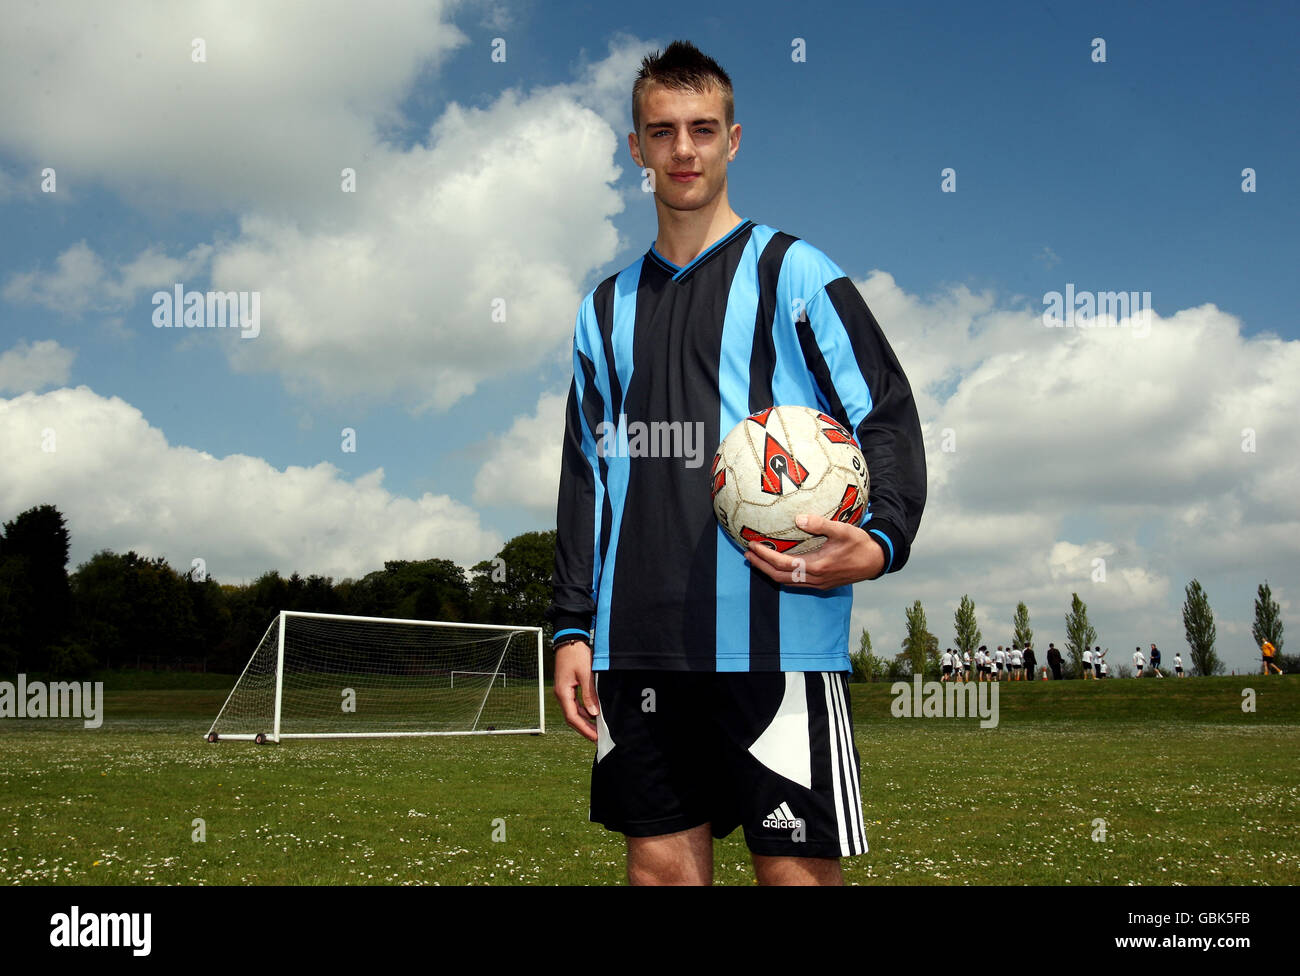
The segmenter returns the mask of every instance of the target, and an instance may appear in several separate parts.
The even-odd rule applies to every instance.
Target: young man
[[[1161,653],[1156,645],[1153,642],[1150,646],[1150,666],[1156,678],[1164,678],[1160,669],[1161,659]]]
[[[1185,676],[1180,652],[1176,652],[1174,660],[1176,677],[1180,678]]]
[[[633,89],[632,158],[651,179],[659,230],[650,251],[588,294],[577,315],[558,508],[554,590],[555,692],[569,724],[597,745],[591,780],[591,819],[626,835],[629,882],[706,884],[712,881],[712,842],[742,825],[760,883],[841,884],[840,857],[865,853],[866,844],[846,677],[852,584],[899,570],[906,563],[926,499],[926,473],[920,424],[907,379],[856,287],[828,257],[801,240],[737,216],[727,200],[727,168],[741,145],[729,78],[720,66],[688,44],[678,42],[644,60]],[[691,431],[707,451],[746,416],[777,403],[815,406],[854,431],[871,475],[868,516],[860,527],[812,516],[804,527],[828,542],[800,559],[758,546],[741,555],[714,520],[710,466],[693,457],[629,456],[627,430],[633,424]]]
[[[1093,657],[1094,675],[1095,679],[1100,679],[1103,675],[1103,658],[1108,651],[1102,652],[1100,646],[1095,646],[1093,652]]]
[[[1091,650],[1085,647],[1082,652],[1082,676],[1084,680],[1095,679],[1093,655]]]
[[[1133,657],[1133,661],[1137,679],[1142,677],[1145,661],[1140,647],[1136,647]]]
[[[1275,646],[1269,640],[1265,639],[1261,646],[1264,668],[1263,672],[1266,677],[1275,671],[1279,676],[1284,672],[1275,664],[1276,652]]]

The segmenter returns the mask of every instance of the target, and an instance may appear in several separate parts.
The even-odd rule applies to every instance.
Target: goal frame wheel
[[[214,732],[209,732],[206,740],[210,743],[214,743],[218,741],[219,737],[218,733]]]
[[[254,742],[259,745],[263,745],[266,744],[267,740],[266,734],[259,732],[254,737]]]

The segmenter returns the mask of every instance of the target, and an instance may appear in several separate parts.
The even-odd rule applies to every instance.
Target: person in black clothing
[[[1160,671],[1160,667],[1161,655],[1159,650],[1153,642],[1151,645],[1150,663],[1156,677],[1163,678],[1163,674]]]
[[[1049,648],[1047,652],[1047,662],[1052,671],[1053,680],[1062,680],[1062,657],[1059,649],[1055,648],[1054,643],[1049,643]]]
[[[1032,645],[1026,643],[1022,656],[1025,671],[1028,676],[1028,680],[1036,680],[1038,676],[1036,672],[1036,657],[1032,649]]]

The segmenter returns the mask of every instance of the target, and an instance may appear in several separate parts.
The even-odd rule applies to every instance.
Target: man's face
[[[741,127],[734,123],[729,133],[726,128],[722,93],[715,88],[706,94],[673,91],[652,83],[641,96],[641,133],[629,133],[629,145],[633,158],[639,165],[652,171],[656,196],[661,203],[674,210],[690,211],[698,209],[713,201],[725,189],[727,163],[734,157],[739,145]]]

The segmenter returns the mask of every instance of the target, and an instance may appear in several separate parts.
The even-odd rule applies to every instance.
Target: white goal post
[[[229,739],[272,743],[292,739],[544,733],[543,629],[289,611],[281,611],[268,628],[205,737],[211,742]]]

